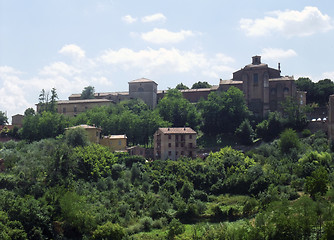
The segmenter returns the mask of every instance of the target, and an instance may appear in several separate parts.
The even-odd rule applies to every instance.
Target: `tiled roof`
[[[159,128],[160,131],[165,134],[196,134],[196,130],[195,132],[192,128],[188,127],[180,127],[178,128]]]
[[[270,79],[268,80],[271,81],[290,81],[294,80],[294,77],[292,76],[287,76],[283,77]]]
[[[220,84],[225,85],[242,84],[244,82],[240,81],[228,80],[220,80]]]
[[[105,136],[105,138],[114,139],[123,139],[128,137],[125,135],[108,135],[110,136]]]
[[[78,103],[91,103],[108,102],[113,102],[113,101],[106,99],[83,99],[81,100],[61,100],[57,101],[57,104],[61,104]]]
[[[128,83],[142,83],[151,82],[156,83],[152,80],[144,78],[140,78],[140,79],[133,80]]]

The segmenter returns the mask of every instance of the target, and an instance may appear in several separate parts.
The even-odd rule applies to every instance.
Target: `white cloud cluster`
[[[155,22],[164,22],[168,19],[161,13],[157,13],[155,14],[143,17],[142,20],[142,22],[146,23]]]
[[[283,50],[285,49],[271,48],[264,48],[263,50],[262,48],[262,53],[259,55],[261,55],[263,59],[270,60],[276,60],[284,58],[294,57],[298,55],[297,54],[293,49]]]
[[[35,73],[22,73],[8,66],[0,66],[0,111],[8,111],[9,116],[19,113],[23,113],[28,107],[33,107],[37,101],[38,95],[42,89],[48,91],[55,86],[60,99],[66,99],[71,93],[80,93],[84,87],[91,85],[104,91],[115,91],[113,82],[117,81],[117,87],[121,86],[121,90],[126,90],[128,81],[135,77],[158,77],[169,76],[176,74],[183,76],[193,76],[194,79],[200,75],[203,79],[217,79],[224,74],[233,72],[233,69],[228,65],[234,62],[234,59],[223,54],[217,54],[213,56],[209,56],[199,51],[184,51],[174,48],[169,49],[165,48],[154,49],[150,48],[137,51],[127,48],[123,48],[116,50],[112,49],[106,50],[100,55],[95,58],[87,58],[83,49],[76,45],[65,45],[59,52],[61,57],[64,55],[69,55],[73,58],[64,58],[64,60],[51,63],[43,67]],[[175,79],[171,79],[170,84],[176,85],[177,83]]]
[[[269,35],[274,32],[284,35],[288,37],[297,36],[307,36],[312,35],[316,33],[322,32],[326,32],[333,29],[334,25],[332,19],[328,15],[324,14],[316,7],[307,6],[301,11],[290,10],[280,11],[275,11],[268,14],[270,15],[260,19],[240,19],[240,28],[246,32],[246,35],[255,37],[260,36],[264,36]]]
[[[146,33],[141,33],[141,38],[146,41],[149,42],[156,44],[176,43],[177,43],[184,40],[188,37],[194,36],[194,33],[191,31],[182,30],[178,32],[172,32],[165,29],[155,28],[154,30]]]

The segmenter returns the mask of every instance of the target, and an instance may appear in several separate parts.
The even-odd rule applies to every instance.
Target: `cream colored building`
[[[102,129],[94,126],[91,126],[83,124],[84,125],[80,125],[67,128],[66,130],[69,129],[77,128],[79,127],[83,128],[87,132],[88,140],[93,143],[100,144],[101,134]]]
[[[63,114],[67,116],[73,117],[79,114],[95,107],[110,105],[113,101],[106,99],[85,99],[83,100],[63,100],[57,101],[57,111],[58,113]]]
[[[191,157],[196,157],[196,147],[197,149],[196,141],[197,133],[192,129],[188,127],[182,127],[180,128],[160,128],[155,132],[154,137],[154,153],[155,159],[160,159],[164,160],[168,159],[175,160],[182,156]]]
[[[125,135],[108,135],[110,136],[105,136],[101,139],[100,144],[107,147],[112,151],[126,151],[127,145],[127,136]]]

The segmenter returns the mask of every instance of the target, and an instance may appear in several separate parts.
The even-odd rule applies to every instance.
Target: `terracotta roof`
[[[122,91],[123,92],[106,92],[94,93],[94,96],[97,97],[105,96],[114,95],[127,95],[130,93],[126,92]],[[81,96],[81,94],[72,94],[68,97],[71,98],[80,98]]]
[[[113,101],[106,99],[83,99],[81,100],[61,100],[57,101],[57,104],[62,104],[77,103],[91,103],[106,102],[113,102]]]
[[[165,134],[196,134],[196,130],[195,132],[192,128],[188,127],[180,127],[178,128],[159,128],[160,131]]]
[[[158,83],[156,83],[152,80],[144,78],[140,78],[140,79],[133,80],[128,83],[143,83],[152,82],[156,84]]]

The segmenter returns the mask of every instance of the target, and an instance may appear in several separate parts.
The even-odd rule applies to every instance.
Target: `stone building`
[[[108,135],[110,136],[105,136],[100,140],[100,144],[107,147],[112,151],[117,151],[119,152],[124,151],[125,153],[127,146],[127,136],[125,135]]]
[[[141,79],[134,80],[130,82],[129,83],[129,98],[132,99],[141,99],[152,109],[156,107],[157,103],[157,83],[151,80],[145,78],[141,78]]]
[[[108,99],[84,99],[82,100],[63,100],[57,101],[57,112],[63,114],[67,116],[73,117],[79,114],[95,107],[103,106],[108,105],[114,102]],[[37,112],[38,110],[39,104],[38,106],[37,104]]]
[[[192,129],[188,127],[180,128],[160,128],[155,132],[154,137],[154,153],[155,159],[160,159],[164,160],[168,159],[175,160],[182,156],[191,157],[196,157],[196,146],[197,148],[196,141],[197,133]]]
[[[70,129],[79,128],[79,127],[84,129],[87,133],[88,139],[91,143],[94,143],[99,144],[100,142],[101,137],[101,133],[102,129],[98,127],[87,125],[83,124],[83,125],[74,126],[72,127],[66,128],[66,130]]]
[[[243,91],[248,107],[255,115],[264,116],[270,111],[277,111],[281,110],[280,102],[281,102],[288,97],[303,99],[307,95],[303,92],[298,93],[296,88],[295,79],[291,76],[281,76],[280,64],[278,65],[278,69],[268,67],[268,65],[261,62],[261,56],[252,56],[252,63],[247,65],[239,70],[233,73],[233,79],[229,80],[221,80],[219,86],[218,91],[225,91],[232,86],[236,87]],[[304,101],[301,105],[305,105]]]

